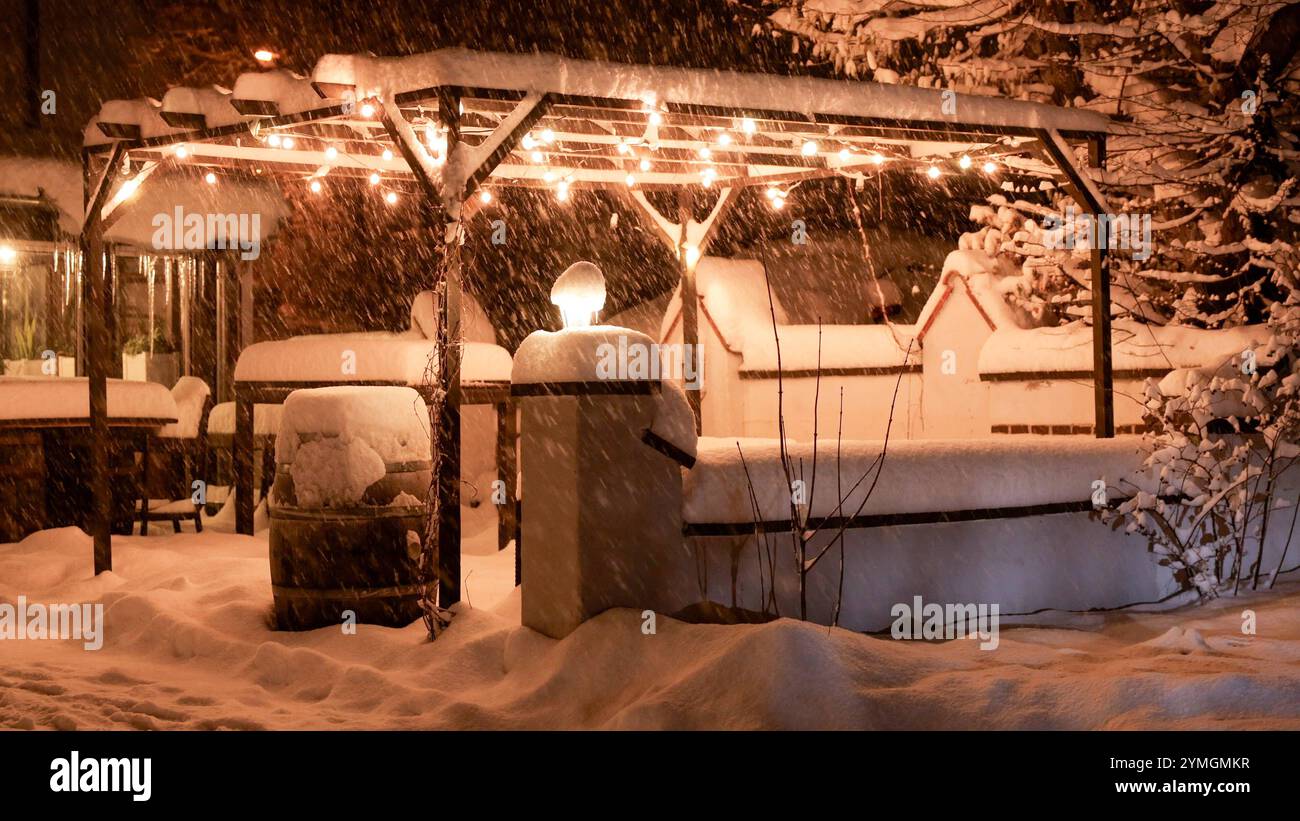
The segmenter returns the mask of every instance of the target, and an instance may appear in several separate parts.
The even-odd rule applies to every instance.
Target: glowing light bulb
[[[336,158],[338,154],[337,148],[331,145],[327,147],[324,153],[327,158],[332,159]]]
[[[972,165],[972,161],[968,155],[962,155],[959,160],[959,167],[963,169],[969,169]]]
[[[3,244],[0,248],[0,264],[6,265],[11,265],[17,260],[17,250],[12,246]]]
[[[702,159],[708,160],[707,159],[711,158],[712,154],[711,150],[707,147],[701,147],[698,152],[698,156]]]
[[[540,163],[544,161],[544,157],[542,152],[535,150],[531,152],[530,158],[533,163]]]
[[[732,143],[732,139],[729,133],[725,132],[721,132],[718,137],[718,144],[723,147],[727,147]]]
[[[259,63],[268,64],[274,61],[276,56],[275,53],[268,49],[257,49],[253,54],[254,57]]]
[[[550,183],[555,181],[556,177],[555,173],[551,171],[548,171],[543,174],[543,178],[544,182]]]
[[[769,200],[773,200],[779,197],[780,193],[778,189],[774,187],[769,187],[765,193],[766,196]]]
[[[282,147],[286,149],[293,149],[295,142],[292,137],[287,136],[282,139]]]
[[[204,178],[206,183],[210,185],[215,184],[217,180],[216,175],[212,172],[206,173]]]
[[[839,159],[843,162],[847,162],[850,157],[850,152],[846,149],[841,149],[838,153]]]
[[[282,138],[277,134],[271,134],[267,139],[268,144],[273,147],[280,147],[282,144]],[[178,153],[179,155],[179,148]]]
[[[878,153],[873,153],[870,158],[872,164],[879,166],[884,164],[885,160],[884,156]]]
[[[756,131],[756,125],[753,119],[749,118],[744,118],[741,122],[741,131],[747,135],[753,135]]]
[[[936,165],[932,165],[928,167],[926,173],[931,180],[940,178],[941,173],[940,169]]]
[[[625,178],[625,182],[628,187],[632,187],[635,185],[636,181],[635,177],[631,174],[628,174]]]
[[[181,144],[176,146],[175,151],[175,156],[180,159],[185,159],[190,154],[188,149],[185,145]]]
[[[697,264],[701,256],[701,253],[698,247],[694,245],[686,245],[684,248],[684,257],[688,266],[693,267]]]
[[[380,175],[376,172],[372,172],[372,173],[369,177],[369,184],[373,186],[378,185],[381,179]]]
[[[521,145],[524,150],[528,150],[530,151],[536,147],[537,141],[530,132],[524,135],[521,141]]]
[[[631,149],[629,145],[625,142],[620,142],[617,146],[618,153],[625,155],[630,153]]]
[[[387,161],[391,161],[394,155],[392,151],[388,149],[385,149],[382,154],[383,160]]]
[[[801,147],[801,153],[805,156],[814,156],[818,151],[818,144],[814,141],[808,140],[803,143]]]
[[[986,174],[990,174],[994,173],[997,169],[997,165],[992,161],[987,161],[983,164],[982,169]]]
[[[479,199],[483,204],[487,204],[492,201],[493,197],[490,191],[486,189],[482,189],[479,194]]]
[[[641,172],[646,172],[650,171],[651,167],[651,163],[648,159],[642,158],[639,164]]]
[[[321,193],[322,189],[322,183],[318,180],[314,180],[309,184],[309,188],[312,193],[317,194]]]
[[[779,196],[772,200],[772,205],[774,209],[778,210],[782,209],[785,203],[784,197],[779,197]]]
[[[657,111],[652,111],[649,116],[649,124],[657,126],[662,123],[662,115]]]
[[[359,110],[362,117],[367,118],[373,117],[375,113],[375,107],[370,103],[363,103]]]
[[[398,197],[397,193],[393,191],[390,191],[385,194],[385,200],[387,204],[392,205],[398,201]]]
[[[564,202],[568,201],[569,197],[569,187],[567,182],[562,181],[557,187],[556,192],[557,201]]]
[[[541,132],[541,138],[544,143],[550,144],[555,141],[555,134],[553,130],[548,127]]]

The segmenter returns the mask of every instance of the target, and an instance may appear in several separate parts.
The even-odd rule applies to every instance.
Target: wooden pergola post
[[[1095,242],[1091,251],[1091,303],[1093,323],[1094,431],[1096,438],[1111,438],[1115,436],[1113,378],[1112,337],[1110,309],[1108,250],[1109,240],[1106,206],[1097,188],[1081,174],[1070,157],[1068,147],[1057,131],[1039,129],[1038,138],[1047,155],[1069,181],[1067,189],[1071,195],[1096,222]],[[1093,168],[1105,169],[1105,135],[1099,133],[1088,135],[1089,163]]]
[[[1092,310],[1094,327],[1093,341],[1095,426],[1095,435],[1099,438],[1113,438],[1115,434],[1113,391],[1113,365],[1108,252],[1110,238],[1108,234],[1109,223],[1098,214],[1096,240],[1091,252]],[[1106,161],[1106,144],[1104,134],[1089,138],[1089,163],[1092,168],[1104,170]]]
[[[83,153],[84,200],[86,209],[80,240],[84,263],[83,299],[84,303],[86,373],[88,378],[89,442],[88,484],[91,498],[91,509],[88,516],[88,528],[93,539],[94,571],[96,575],[112,569],[111,529],[112,525],[112,489],[109,482],[110,441],[107,414],[107,384],[110,350],[107,320],[112,308],[105,282],[103,208],[120,168],[124,147],[118,142],[110,153],[105,166],[94,179],[90,155]]]
[[[680,276],[683,329],[683,341],[682,362],[687,362],[689,357],[698,368],[703,363],[694,359],[699,341],[698,316],[698,296],[694,262],[689,259],[688,236],[689,227],[693,219],[694,196],[691,190],[683,186],[677,193],[677,202],[680,231],[677,243],[677,254]],[[702,398],[700,390],[691,390],[686,392],[689,405],[695,417],[696,433],[702,431]],[[697,248],[696,253],[703,254],[703,248]]]

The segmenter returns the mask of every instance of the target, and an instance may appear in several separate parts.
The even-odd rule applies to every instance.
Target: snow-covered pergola
[[[444,606],[459,599],[460,255],[464,224],[489,199],[492,187],[551,188],[562,201],[575,188],[618,190],[641,210],[680,263],[685,343],[699,339],[693,268],[741,191],[750,186],[783,189],[802,180],[833,177],[868,178],[900,165],[955,171],[954,157],[977,174],[984,164],[1054,178],[1091,215],[1107,211],[1094,179],[1104,167],[1108,119],[1091,112],[929,89],[861,82],[585,61],[540,54],[518,55],[447,49],[405,57],[325,55],[308,78],[280,70],[241,75],[232,88],[172,88],[161,100],[109,101],[85,130],[86,218],[83,234],[91,299],[98,305],[105,299],[101,255],[104,226],[155,169],[174,162],[269,175],[284,183],[323,192],[333,178],[371,178],[387,196],[418,196],[444,257],[435,285],[442,297],[438,381],[446,396],[435,437],[441,444],[438,532]],[[91,404],[96,572],[110,568],[104,327],[99,311],[87,310]],[[1092,250],[1096,436],[1113,437],[1109,288],[1105,248]],[[237,521],[240,532],[252,533],[252,495],[240,493]],[[663,214],[645,194],[650,191],[676,191],[676,211]],[[713,199],[706,218],[694,220],[699,197]],[[1076,157],[1075,146],[1086,147],[1087,164]],[[123,178],[126,159],[135,174]]]

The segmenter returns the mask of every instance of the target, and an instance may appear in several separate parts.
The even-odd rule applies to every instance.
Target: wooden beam
[[[1107,234],[1109,222],[1098,219],[1095,245],[1091,252],[1093,335],[1095,434],[1097,438],[1113,438],[1115,434],[1111,314],[1108,251],[1110,238]],[[1104,170],[1106,161],[1106,147],[1104,135],[1089,140],[1090,166]]]
[[[461,599],[461,523],[460,512],[461,450],[461,395],[460,380],[462,347],[461,308],[461,260],[462,226],[459,200],[442,209],[443,225],[430,226],[442,230],[443,261],[439,284],[441,320],[438,324],[439,388],[443,398],[438,418],[430,421],[438,427],[436,442],[441,452],[433,457],[437,466],[438,520],[436,524],[439,584],[438,605],[446,609]],[[451,89],[440,89],[438,95],[438,116],[447,133],[447,156],[451,156],[460,142],[460,96]]]
[[[85,348],[90,430],[88,482],[92,509],[87,511],[89,530],[93,540],[94,566],[95,575],[112,570],[111,528],[112,524],[112,488],[109,482],[110,435],[107,417],[107,380],[110,351],[107,320],[112,307],[105,284],[103,228],[100,218],[101,209],[119,171],[125,150],[121,144],[115,144],[105,165],[96,177],[91,171],[92,156],[83,153],[84,191],[86,209],[81,236],[81,247],[85,266],[84,283],[86,334]]]
[[[551,103],[550,96],[544,94],[539,96],[533,95],[524,98],[515,109],[487,140],[495,143],[487,157],[469,176],[462,199],[468,198],[515,149],[524,137],[549,110]]]

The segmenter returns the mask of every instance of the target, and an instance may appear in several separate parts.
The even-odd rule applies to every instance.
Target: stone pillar
[[[682,531],[682,464],[694,461],[694,419],[682,393],[637,369],[611,369],[609,365],[641,345],[654,352],[650,338],[631,330],[600,326],[530,335],[516,354],[512,391],[521,410],[522,624],[557,639],[570,633],[584,621],[611,607],[632,607],[669,615],[694,600],[696,585]],[[665,424],[665,417],[686,419],[686,435],[680,421]]]

